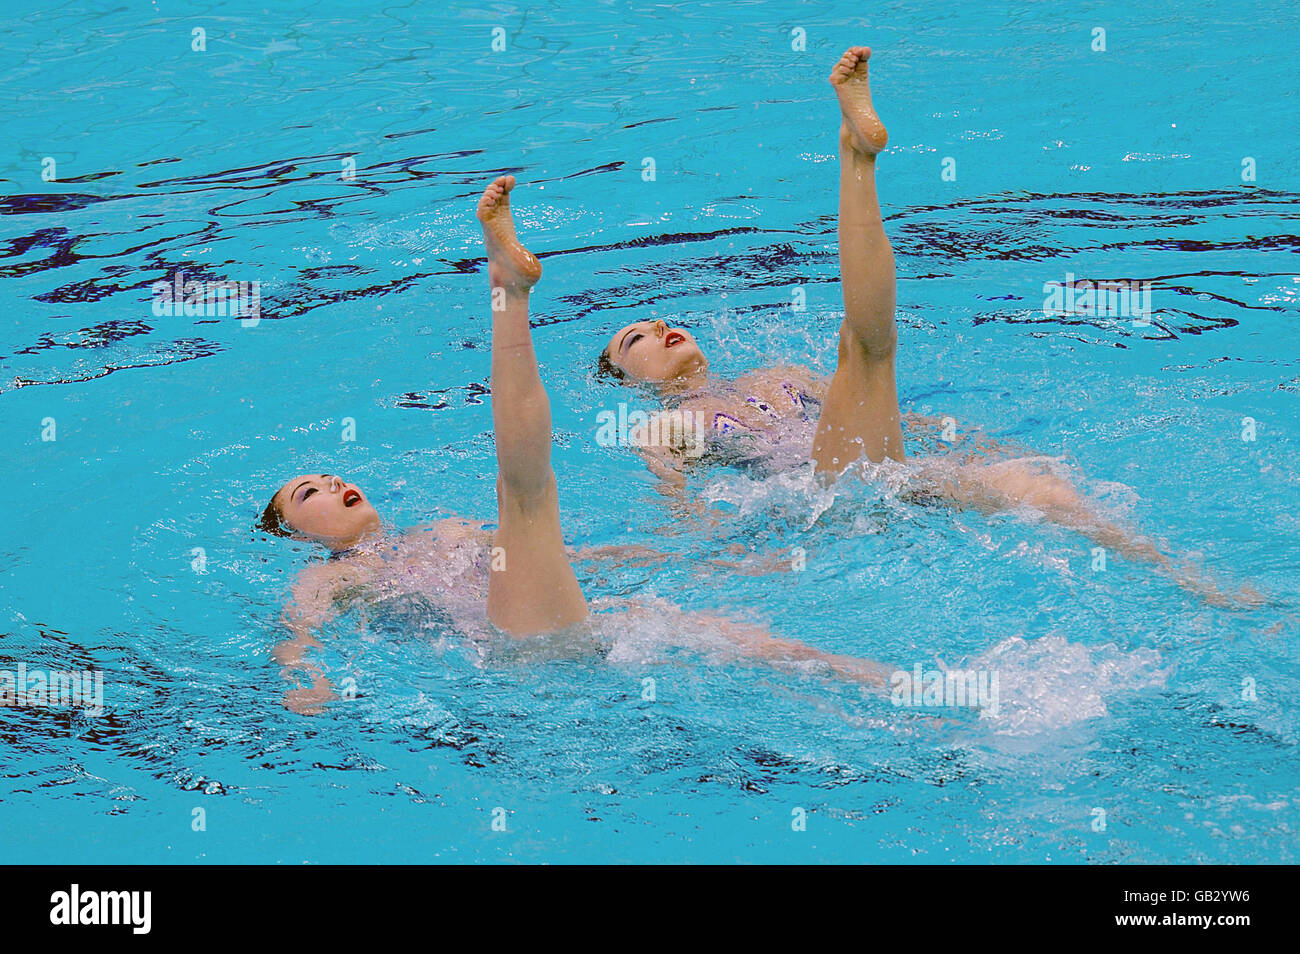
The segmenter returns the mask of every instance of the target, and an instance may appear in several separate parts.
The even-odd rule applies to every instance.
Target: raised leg
[[[812,452],[818,473],[837,474],[864,456],[874,462],[903,458],[902,433],[895,378],[896,326],[894,317],[896,296],[894,255],[884,230],[876,193],[875,174],[876,156],[887,143],[887,132],[872,107],[867,68],[870,51],[867,47],[851,47],[833,69],[830,79],[841,105],[840,155],[839,250],[845,317],[841,325],[837,368],[825,399]]]
[[[588,617],[588,607],[565,552],[560,525],[557,487],[551,464],[551,421],[549,401],[539,375],[528,320],[528,301],[531,288],[541,276],[541,264],[516,239],[508,195],[515,185],[514,176],[502,176],[486,188],[477,209],[488,254],[492,301],[493,344],[491,374],[492,408],[499,469],[497,484],[499,528],[494,538],[493,569],[489,576],[488,617],[494,624],[511,635],[524,636],[563,629]]]

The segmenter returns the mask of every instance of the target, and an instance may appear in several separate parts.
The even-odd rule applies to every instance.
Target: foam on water
[[[1075,643],[1056,633],[1033,639],[1014,636],[1000,641],[990,650],[966,661],[961,668],[998,674],[998,705],[981,709],[981,720],[999,735],[1028,735],[1060,729],[1108,715],[1107,703],[1114,698],[1164,686],[1170,674],[1159,652],[1145,648],[1127,652],[1112,644],[1091,647]]]

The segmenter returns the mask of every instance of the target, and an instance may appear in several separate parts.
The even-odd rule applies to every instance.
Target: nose
[[[662,320],[656,320],[653,326],[654,332],[656,337],[662,339],[668,330],[666,323]]]

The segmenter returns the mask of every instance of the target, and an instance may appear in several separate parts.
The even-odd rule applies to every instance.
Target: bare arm
[[[285,691],[284,704],[293,711],[303,714],[318,714],[323,704],[335,698],[330,682],[321,669],[306,659],[307,651],[322,644],[312,635],[338,614],[334,598],[346,575],[342,567],[316,563],[304,570],[292,588],[291,597],[282,614],[282,620],[291,635],[273,648],[272,656],[281,667],[283,679],[292,680],[305,674],[310,684]]]
[[[573,560],[584,561],[598,561],[619,566],[642,567],[661,564],[670,560],[670,555],[646,546],[633,544],[625,545],[612,544],[592,547],[576,548],[569,548],[568,551]]]

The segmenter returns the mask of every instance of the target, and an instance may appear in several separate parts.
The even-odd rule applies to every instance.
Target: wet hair
[[[261,531],[277,537],[289,537],[293,532],[292,528],[286,523],[280,506],[277,502],[278,490],[263,511],[257,528]]]
[[[607,346],[601,353],[597,361],[596,374],[597,379],[619,382],[626,380],[627,376],[626,371],[613,362]]]

